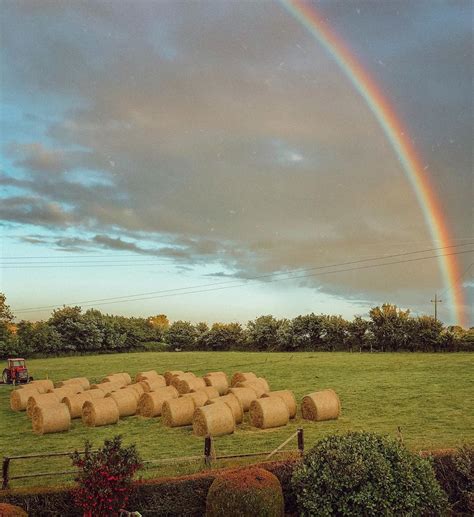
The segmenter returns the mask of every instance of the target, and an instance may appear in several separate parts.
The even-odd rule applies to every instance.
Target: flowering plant
[[[103,447],[93,452],[91,442],[86,440],[84,453],[74,452],[71,456],[73,465],[79,468],[79,473],[76,479],[78,485],[74,492],[74,498],[77,506],[82,509],[85,517],[106,517],[118,515],[120,508],[124,507],[128,500],[132,486],[132,478],[135,473],[142,465],[141,461],[134,445],[127,447],[122,446],[122,436],[117,436],[110,440],[105,440]]]

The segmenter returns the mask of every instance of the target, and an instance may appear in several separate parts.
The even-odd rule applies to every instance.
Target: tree
[[[348,334],[348,322],[341,316],[330,316],[325,316],[322,339],[325,349],[330,351],[339,350],[346,350],[346,341]]]
[[[260,351],[264,350],[268,351],[275,350],[279,347],[278,334],[278,330],[281,322],[271,315],[265,315],[259,317],[252,321],[248,321],[247,328],[248,341],[251,348]]]
[[[359,316],[355,316],[355,317],[352,321],[348,323],[347,330],[347,338],[346,342],[350,350],[357,349],[365,349],[367,345],[367,334],[369,327],[369,322],[366,320]]]
[[[214,323],[209,331],[206,332],[201,338],[201,343],[204,350],[217,351],[221,351],[240,348],[244,341],[244,333],[242,327],[239,323]]]
[[[372,336],[372,344],[376,350],[385,351],[394,351],[407,349],[410,335],[410,323],[409,319],[410,311],[400,309],[395,305],[385,303],[380,307],[373,307],[369,313],[371,321],[369,326]]]
[[[14,317],[9,306],[6,302],[6,296],[2,293],[0,293],[0,356],[5,357],[12,354],[17,343],[16,337],[12,331],[12,321]]]
[[[298,350],[320,350],[324,349],[324,343],[322,337],[324,330],[324,326],[325,316],[312,313],[307,315],[298,316],[292,320],[293,340],[293,349]]]
[[[287,319],[281,319],[279,327],[277,333],[278,350],[285,351],[294,350],[294,338],[292,322]]]
[[[415,351],[436,351],[441,348],[442,344],[441,334],[443,330],[443,323],[431,316],[424,315],[410,320],[411,325],[410,340],[409,338],[408,349]]]
[[[175,349],[191,350],[195,348],[197,333],[196,328],[189,322],[180,320],[172,323],[166,334],[166,342]]]

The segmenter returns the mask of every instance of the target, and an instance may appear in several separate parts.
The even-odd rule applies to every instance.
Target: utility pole
[[[437,320],[437,305],[443,301],[437,297],[437,293],[435,293],[435,295],[434,300],[431,300],[431,303],[434,303],[434,316],[436,322]]]

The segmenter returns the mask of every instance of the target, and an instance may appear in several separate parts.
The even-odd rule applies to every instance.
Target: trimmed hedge
[[[206,517],[217,517],[240,516],[244,517],[256,515],[260,517],[283,517],[284,506],[282,488],[278,478],[265,469],[253,467],[242,470],[221,474],[214,480],[208,492],[206,506]]]
[[[225,472],[231,472],[250,467],[243,467],[236,469],[216,469],[188,476],[141,481],[136,483],[128,504],[128,508],[139,511],[145,517],[176,517],[184,515],[191,517],[203,516],[206,510],[206,498],[210,487],[215,478]],[[72,495],[72,488],[59,488],[17,489],[0,491],[0,501],[17,505],[25,509],[31,517],[58,517],[66,515],[73,517],[82,517],[82,512],[78,509],[71,507]],[[294,513],[296,509],[294,496],[290,484],[291,476],[296,460],[260,463],[258,467],[263,468],[274,474],[279,480],[282,486],[285,502],[285,512]]]

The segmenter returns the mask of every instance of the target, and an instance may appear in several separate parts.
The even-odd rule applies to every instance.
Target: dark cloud
[[[8,198],[0,213],[6,220],[58,229],[54,245],[67,249],[103,248],[171,258],[182,263],[221,262],[242,277],[328,264],[430,247],[430,236],[416,198],[390,145],[361,98],[325,51],[278,3],[204,2],[125,2],[111,3],[48,2],[39,10],[36,2],[7,3],[2,27],[5,56],[7,98],[41,98],[45,104],[59,102],[53,118],[43,122],[46,142],[10,142],[6,155],[23,174],[21,178],[11,173],[0,178],[4,185],[23,190],[26,195]],[[464,237],[473,231],[464,208],[469,203],[472,160],[469,141],[473,121],[466,106],[466,88],[470,88],[470,47],[465,28],[457,23],[463,15],[455,4],[442,5],[388,2],[322,2],[322,9],[372,70],[412,130],[417,147],[421,148],[456,234]],[[332,294],[357,297],[403,292],[411,297],[414,281],[422,294],[442,281],[435,261],[429,261],[422,267],[418,264],[302,279],[302,285],[317,286]],[[74,243],[61,236],[61,229],[71,226],[89,236]],[[107,183],[93,183],[93,174],[101,174]],[[441,31],[443,14],[450,25]]]

